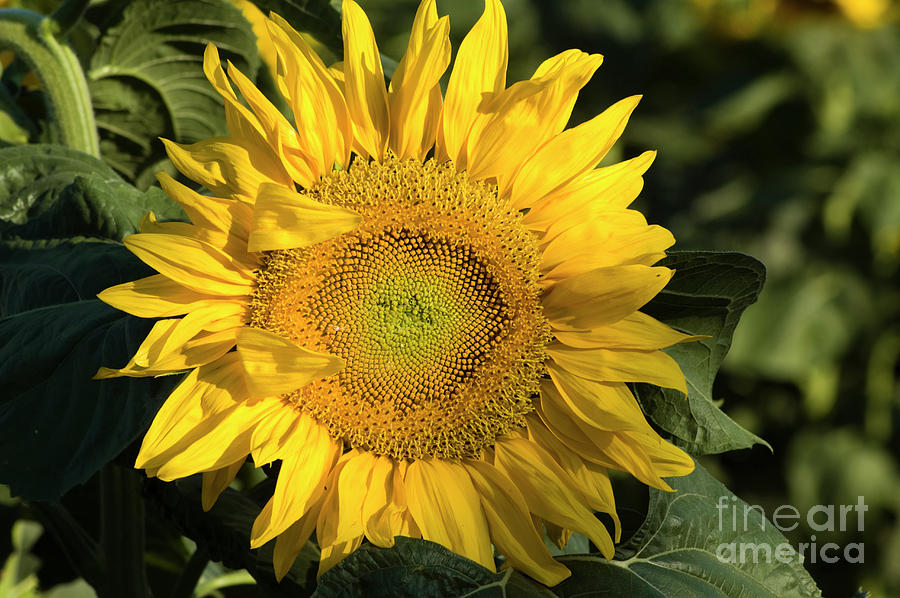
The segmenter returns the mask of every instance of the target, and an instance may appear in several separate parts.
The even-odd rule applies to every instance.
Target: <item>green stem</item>
[[[145,534],[144,523],[144,505],[140,492],[140,480],[136,472],[110,463],[100,471],[101,498],[100,505],[101,526],[100,545],[105,564],[105,579],[99,594],[101,598],[144,598],[150,595],[144,563]]]
[[[91,100],[83,70],[73,51],[60,37],[77,22],[84,8],[85,0],[68,1],[53,15],[46,17],[33,12],[14,9],[0,9],[0,49],[10,49],[23,59],[37,75],[46,98],[49,113],[53,142],[99,157],[99,144]]]
[[[93,587],[98,587],[103,581],[102,566],[96,543],[84,529],[59,502],[33,502],[30,506],[39,513],[42,522],[55,538],[69,561],[77,572]]]
[[[210,560],[210,557],[206,549],[198,546],[179,576],[175,586],[172,591],[171,598],[192,598],[195,594],[195,590],[204,571]]]

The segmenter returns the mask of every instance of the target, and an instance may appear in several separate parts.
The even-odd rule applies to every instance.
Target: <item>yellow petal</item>
[[[571,575],[570,571],[563,565],[552,558],[532,523],[527,503],[521,493],[511,480],[489,463],[479,460],[465,461],[465,467],[480,498],[490,529],[491,540],[512,565],[545,585],[554,586]]]
[[[544,424],[536,415],[530,414],[526,419],[529,438],[541,446],[551,454],[557,463],[576,483],[586,502],[593,510],[609,514],[613,520],[615,528],[615,537],[617,542],[621,534],[621,523],[617,514],[611,484],[605,473],[598,475],[600,468],[590,469],[588,461],[561,442]]]
[[[407,466],[406,461],[396,462],[389,458],[381,457],[373,469],[365,502],[363,506],[363,519],[365,535],[375,544],[382,547],[392,547],[396,536],[421,538],[421,533],[408,509],[406,486],[404,479]],[[379,504],[385,496],[386,498],[383,508],[379,508]],[[389,470],[387,462],[392,466]]]
[[[288,455],[288,447],[299,438],[309,437],[315,423],[308,415],[287,409],[260,423],[254,430],[251,439],[251,454],[254,464],[258,467],[269,464],[278,459]]]
[[[234,379],[232,367],[235,360],[223,358],[225,366],[217,364],[197,369],[198,377],[190,375],[167,401],[175,401],[175,411],[181,410],[180,418],[173,421],[172,414],[158,415],[146,436],[135,466],[147,469],[148,475],[155,475],[166,481],[225,467],[245,457],[249,453],[251,432],[256,423],[284,406],[278,399],[254,400],[239,400],[242,390],[237,383],[220,382],[224,377]],[[216,402],[215,409],[207,411],[202,405]],[[185,383],[190,385],[182,390]]]
[[[665,251],[675,243],[675,239],[667,229],[655,225],[642,227],[636,230],[623,230],[610,234],[604,239],[602,235],[607,228],[606,224],[598,225],[598,220],[590,220],[574,227],[559,235],[549,243],[544,252],[547,261],[542,261],[541,268],[544,273],[543,282],[546,286],[595,269],[623,265],[652,265],[666,256]]]
[[[109,305],[127,313],[144,318],[162,318],[184,314],[201,307],[208,305],[213,301],[221,300],[221,298],[196,292],[183,286],[160,274],[110,287],[99,293],[97,297]]]
[[[543,61],[532,76],[532,81],[562,80],[571,86],[571,92],[566,94],[560,101],[555,110],[547,113],[547,126],[554,135],[562,131],[568,123],[577,98],[578,91],[589,81],[595,71],[602,64],[603,56],[598,54],[589,54],[577,49],[568,49]]]
[[[583,503],[583,499],[576,491],[577,484],[553,459],[545,450],[531,440],[520,438],[504,438],[498,440],[495,446],[496,464],[518,487],[523,493],[531,511],[540,517],[561,526],[586,534],[608,559],[612,558],[614,551],[612,539],[604,526]]]
[[[100,379],[121,376],[141,377],[163,375],[203,365],[219,358],[234,346],[235,336],[231,330],[242,325],[245,318],[243,305],[224,302],[214,302],[193,311],[183,318],[158,321],[126,366],[120,369],[100,368],[95,378]]]
[[[400,159],[411,158],[422,160],[434,142],[436,131],[435,124],[441,109],[439,81],[450,61],[449,20],[446,16],[438,20],[434,0],[424,0],[419,7],[413,26],[407,50],[396,69],[390,85],[389,100],[391,128],[390,135],[390,148]]]
[[[254,276],[233,258],[219,249],[197,239],[176,235],[139,233],[124,238],[124,245],[140,259],[163,275],[176,282],[200,293],[223,295],[247,295],[254,281]]]
[[[241,404],[220,415],[205,419],[201,424],[204,433],[195,438],[188,436],[163,456],[149,461],[145,465],[148,475],[154,475],[164,481],[178,479],[201,472],[217,470],[244,458],[248,454],[250,434],[254,424],[282,406],[270,400]]]
[[[641,433],[628,432],[617,434],[620,438],[627,439],[627,442],[633,446],[639,446],[651,461],[654,474],[660,477],[678,477],[690,474],[694,469],[695,465],[693,460],[686,452],[662,438],[657,433]]]
[[[352,125],[344,96],[337,82],[317,54],[294,28],[281,17],[272,12],[269,30],[279,54],[283,71],[278,77],[292,110],[297,130],[302,132],[299,142],[305,156],[310,157],[312,173],[318,176],[329,173],[336,163],[342,167],[348,166],[352,137]]]
[[[657,472],[654,464],[643,445],[637,438],[654,438],[663,441],[652,429],[650,433],[624,433],[602,432],[594,435],[593,439],[598,446],[600,446],[611,462],[610,467],[629,473],[645,484],[664,491],[672,491],[671,487],[663,480]]]
[[[548,521],[544,521],[543,524],[547,538],[552,542],[560,549],[565,548],[569,542],[574,532],[570,529],[559,526]]]
[[[585,460],[588,468],[594,475],[596,482],[605,484],[603,468],[612,468],[630,473],[644,483],[669,492],[670,487],[661,479],[660,475],[685,475],[677,472],[690,471],[694,463],[680,450],[662,440],[643,418],[642,414],[637,415],[643,424],[639,426],[632,425],[621,430],[611,431],[601,422],[588,421],[567,408],[558,391],[545,381],[542,385],[541,401],[536,410],[542,421],[553,434]],[[655,451],[660,455],[658,466],[649,455]],[[620,385],[626,392],[627,387]],[[654,450],[647,450],[650,445]]]
[[[142,233],[170,234],[195,238],[197,237],[197,227],[188,223],[175,221],[165,222],[158,222],[155,213],[151,211],[143,216],[138,230]]]
[[[237,137],[213,137],[190,145],[184,145],[163,139],[169,157],[177,169],[193,180],[201,184],[220,197],[237,198],[252,204],[259,186],[265,182],[273,182],[292,188],[293,181],[274,152],[270,150],[262,151],[256,146],[243,145]]]
[[[556,283],[542,301],[544,312],[553,327],[559,330],[584,330],[615,323],[636,311],[661,291],[672,277],[673,271],[663,267],[651,267],[640,265],[627,265],[596,269]]]
[[[494,571],[495,567],[487,523],[480,504],[479,496],[466,470],[462,465],[435,459],[413,461],[409,466],[405,478],[409,510],[422,533],[423,538],[440,544]]]
[[[344,61],[345,91],[348,108],[353,121],[355,137],[367,155],[380,162],[383,158],[390,132],[390,125],[387,94],[380,56],[371,26],[363,10],[352,0],[344,0],[342,7],[342,30],[344,42]]]
[[[257,548],[281,533],[306,514],[313,504],[320,498],[325,489],[325,480],[340,454],[341,448],[340,444],[332,439],[325,428],[316,424],[307,436],[298,435],[290,442],[283,458],[274,493],[254,522],[251,532],[251,548]]]
[[[265,184],[260,187],[253,213],[253,228],[250,234],[248,247],[250,251],[264,251],[308,246],[332,238],[355,228],[361,220],[361,216],[355,211],[342,207],[320,203],[304,195],[273,184]]]
[[[231,136],[237,140],[242,146],[255,149],[255,153],[263,152],[271,157],[272,151],[266,141],[266,132],[262,126],[258,117],[246,106],[242,103],[233,89],[225,74],[217,49],[213,44],[208,43],[204,53],[203,68],[206,78],[223,99],[225,104],[226,125]]]
[[[363,534],[348,541],[324,546],[321,549],[319,566],[317,576],[320,576],[340,562],[359,547],[363,538]]]
[[[566,405],[551,381],[543,380],[541,384],[541,400],[535,407],[535,411],[547,428],[559,439],[585,459],[604,466],[612,466],[611,461],[592,440],[591,436],[597,430],[587,425],[585,421],[575,414]]]
[[[548,401],[553,401],[562,406],[580,419],[599,429],[610,430],[646,430],[648,426],[639,405],[629,389],[624,384],[599,382],[574,374],[560,367],[554,361],[546,365],[554,386],[542,385],[542,404]]]
[[[305,188],[315,183],[324,172],[316,168],[313,156],[307,155],[295,129],[280,112],[239,69],[229,62],[228,67],[228,74],[259,120],[265,135],[268,146],[274,150],[283,166],[289,173],[294,181]]]
[[[449,80],[443,106],[441,130],[437,151],[438,156],[445,156],[457,163],[458,168],[465,169],[465,151],[467,138],[483,98],[501,92],[505,87],[508,53],[506,14],[499,0],[486,0],[483,14],[460,44]]]
[[[560,65],[528,81],[517,82],[484,105],[484,112],[468,138],[466,167],[471,177],[479,178],[496,178],[501,195],[505,194],[507,187],[527,160],[536,150],[562,130],[568,120],[578,92],[590,78],[602,61],[601,55],[589,55],[579,51],[567,51],[559,61]]]
[[[280,174],[286,173],[294,180],[306,185],[312,184],[314,178],[304,155],[296,155],[290,148],[297,149],[296,132],[274,106],[259,91],[252,82],[229,63],[229,74],[241,92],[250,108],[244,105],[234,91],[221,65],[217,50],[209,44],[204,57],[204,68],[207,78],[225,100],[226,118],[230,134],[243,146],[249,149],[251,156],[256,156]]]
[[[596,219],[596,213],[624,209],[637,197],[643,186],[643,175],[655,159],[656,152],[648,151],[635,158],[585,173],[540,199],[523,218],[523,223],[532,230],[544,231],[551,225],[555,224],[561,231],[589,219]]]
[[[214,362],[191,371],[168,397],[158,412],[144,438],[135,466],[142,469],[147,461],[163,453],[190,434],[203,434],[197,425],[212,413],[203,410],[203,397],[208,394],[224,394],[225,398],[220,398],[220,402],[230,400],[232,406],[246,398],[246,391],[240,376],[240,370],[235,358],[227,355]]]
[[[284,134],[296,133],[288,121],[274,105],[259,90],[252,81],[243,74],[234,64],[228,61],[228,76],[235,85],[259,121],[263,131],[268,137],[271,143],[271,134],[278,129]]]
[[[364,531],[363,516],[363,507],[367,494],[370,480],[378,458],[369,451],[356,451],[343,463],[343,467],[333,475],[329,482],[330,488],[325,498],[317,527],[317,538],[321,546],[340,544],[363,535]]]
[[[237,332],[237,349],[245,374],[247,386],[251,396],[271,396],[280,395],[298,389],[314,379],[330,376],[344,368],[345,364],[344,360],[338,357],[312,351],[298,346],[286,339],[268,331],[252,327],[244,327]]]
[[[673,388],[687,395],[687,387],[683,373],[675,360],[661,350],[647,351],[604,349],[580,349],[568,347],[558,343],[553,343],[547,347],[547,354],[554,362],[575,375],[595,381],[624,382],[644,382],[667,388]]]
[[[366,485],[365,497],[361,512],[363,528],[365,535],[372,543],[382,547],[391,547],[394,543],[393,515],[403,509],[395,502],[397,498],[394,494],[395,480],[395,464],[390,457],[379,456],[371,466],[369,479]]]
[[[230,0],[234,5],[240,9],[244,17],[250,22],[253,32],[257,39],[257,47],[260,57],[273,75],[276,73],[277,65],[276,51],[268,32],[266,25],[267,20],[263,12],[250,0]]]
[[[595,251],[602,249],[609,240],[619,235],[630,234],[644,230],[648,227],[646,219],[640,212],[633,210],[612,210],[601,212],[584,213],[579,221],[571,221],[566,219],[551,223],[540,237],[542,248],[542,270],[546,272],[568,259],[591,248]],[[575,247],[566,247],[566,241],[572,243]]]
[[[596,166],[608,152],[623,131],[630,115],[640,101],[640,96],[633,96],[618,102],[596,117],[576,127],[565,130],[542,146],[524,165],[512,186],[510,202],[517,209],[529,208],[548,193]]]
[[[321,505],[321,499],[311,506],[307,513],[277,536],[273,554],[273,562],[276,580],[280,582],[290,569],[314,530]]]
[[[360,456],[364,452],[356,449],[352,449],[340,456],[328,477],[326,483],[327,488],[318,517],[316,527],[317,538],[321,551],[318,575],[320,575],[335,565],[357,548],[364,537],[362,533],[344,541],[324,542],[322,537],[333,540],[338,539],[337,528],[340,523],[340,512],[339,480],[343,469],[350,461]],[[344,530],[348,529],[345,522]],[[345,513],[346,516],[353,513]],[[357,476],[352,477],[357,480]]]
[[[202,473],[202,480],[201,503],[204,511],[209,511],[212,507],[220,495],[231,483],[246,460],[243,458],[224,468]]]
[[[597,327],[587,331],[557,332],[553,335],[562,343],[570,347],[587,349],[594,348],[605,348],[647,350],[659,349],[679,343],[696,341],[707,337],[686,334],[679,332],[646,314],[639,312],[634,312],[613,325]]]
[[[203,231],[216,232],[244,241],[248,238],[252,215],[252,208],[245,203],[233,200],[213,197],[202,195],[176,181],[166,173],[160,172],[157,177],[163,190],[173,199],[180,204],[194,224]],[[201,240],[206,240],[200,235]]]

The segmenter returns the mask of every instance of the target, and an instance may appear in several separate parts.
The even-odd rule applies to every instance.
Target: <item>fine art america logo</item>
[[[810,542],[800,542],[796,548],[786,542],[775,544],[768,542],[738,541],[742,538],[753,540],[753,533],[766,530],[767,525],[772,525],[781,532],[789,532],[798,529],[802,520],[813,532],[855,531],[861,533],[864,529],[864,515],[868,508],[861,495],[855,505],[814,505],[804,515],[793,505],[781,505],[772,512],[770,522],[761,506],[738,503],[736,496],[719,496],[718,507],[718,530],[740,534],[735,542],[718,544],[716,555],[720,561],[735,564],[739,563],[806,562],[836,563],[842,559],[849,563],[864,563],[864,543],[849,543],[842,547],[833,542],[818,543],[815,534],[810,535]]]

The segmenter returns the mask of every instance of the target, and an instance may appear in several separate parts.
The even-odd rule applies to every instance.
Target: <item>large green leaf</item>
[[[649,510],[643,525],[631,538],[618,548],[615,560],[609,561],[599,555],[565,556],[559,558],[572,572],[572,577],[553,589],[561,598],[671,598],[675,597],[734,598],[818,598],[821,594],[801,563],[801,559],[777,528],[755,509],[736,497],[698,464],[695,472],[688,476],[668,480],[676,492],[651,491]]]
[[[143,192],[126,183],[102,161],[86,154],[60,146],[35,144],[21,147],[0,149],[0,236],[13,236],[29,239],[54,238],[78,235],[94,236],[118,239],[137,231],[141,218],[149,211],[154,211],[160,219],[176,219],[185,217],[183,211],[157,187]]]
[[[41,308],[64,304],[94,300],[97,292],[115,284],[153,273],[119,243],[79,237],[42,241],[25,241],[3,242],[0,246],[0,318]]]
[[[226,0],[135,0],[125,8],[118,23],[105,32],[91,60],[88,79],[101,139],[101,152],[106,160],[132,181],[148,182],[147,171],[156,169],[165,152],[158,137],[162,136],[189,143],[225,133],[224,109],[222,100],[209,84],[202,71],[203,52],[207,43],[213,43],[219,48],[223,59],[232,60],[248,77],[255,78],[259,63],[256,38],[241,11]]]
[[[356,596],[365,596],[371,598],[448,598],[462,597],[473,598],[552,598],[553,593],[511,569],[495,573],[432,542],[396,536],[394,548],[386,549],[366,545],[358,549],[322,576],[314,598],[350,598]]]
[[[0,296],[3,300],[0,321],[0,385],[4,389],[0,406],[0,482],[10,485],[13,493],[32,499],[53,499],[86,480],[130,444],[146,427],[177,378],[90,380],[101,365],[124,365],[149,330],[151,322],[126,315],[93,298],[106,285],[145,276],[149,270],[119,244],[83,241],[27,248],[6,246],[0,248]]]
[[[730,419],[714,402],[713,383],[717,372],[730,346],[733,332],[744,309],[756,300],[765,279],[765,270],[761,263],[751,257],[737,253],[697,252],[673,252],[660,264],[675,269],[676,274],[664,290],[645,306],[644,311],[675,328],[688,333],[711,337],[695,342],[678,344],[665,351],[679,362],[689,386],[687,399],[678,391],[637,384],[638,397],[649,416],[658,426],[675,438],[676,443],[692,454],[720,453],[765,442]]]

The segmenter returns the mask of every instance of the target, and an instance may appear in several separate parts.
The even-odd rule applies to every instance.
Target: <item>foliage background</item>
[[[819,0],[506,0],[510,32],[510,81],[527,78],[543,58],[571,47],[604,54],[604,64],[580,96],[572,124],[586,120],[620,98],[637,93],[645,96],[609,161],[652,149],[660,150],[637,205],[650,219],[673,230],[679,249],[733,249],[755,256],[768,266],[768,281],[758,303],[746,311],[713,392],[727,414],[772,445],[772,454],[763,446],[704,458],[701,462],[737,494],[770,514],[779,504],[793,504],[804,513],[813,504],[854,504],[861,494],[869,505],[865,530],[818,534],[818,542],[865,542],[865,564],[807,564],[826,597],[848,597],[861,585],[876,596],[900,595],[900,476],[898,472],[900,380],[900,93],[900,29],[896,5],[866,0],[842,3]],[[168,168],[156,141],[106,134],[103,147],[106,159],[124,179],[146,189],[155,170]],[[417,0],[362,0],[384,55],[398,59],[404,51]],[[177,126],[188,138],[209,136],[200,118],[168,124],[163,113],[133,114],[123,105],[99,105],[98,123],[113,132],[123,121],[151,131]],[[37,539],[18,522],[19,542],[31,543],[25,553],[42,561],[41,587],[70,582],[75,577],[59,550],[46,536]],[[451,12],[451,37],[455,48],[482,10],[481,1],[439,3],[439,12]],[[111,79],[97,82],[96,98],[139,97],[149,91]],[[16,500],[0,497],[0,529],[12,528],[22,509]],[[43,140],[45,129],[24,127],[16,138],[5,135],[3,144]],[[801,528],[787,535],[793,544],[809,541],[812,530]],[[39,91],[23,89],[15,101],[27,108]],[[870,15],[847,11],[843,4],[874,7]],[[242,41],[233,36],[220,40],[239,54]],[[89,28],[74,35],[73,44],[90,42]],[[0,538],[0,555],[14,551],[10,538]]]

